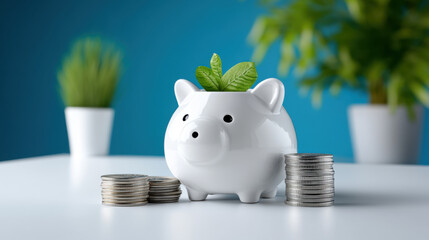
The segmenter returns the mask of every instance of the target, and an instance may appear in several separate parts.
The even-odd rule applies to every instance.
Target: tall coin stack
[[[102,201],[103,205],[116,206],[139,206],[147,204],[148,200],[149,184],[147,175],[131,174],[111,174],[101,176],[102,181],[101,185],[102,191]]]
[[[298,153],[294,154],[285,154],[286,174],[286,199],[285,203],[289,205],[307,207],[319,207],[332,206],[334,201],[334,180],[333,159],[333,155],[329,154],[319,154]]]
[[[178,202],[179,199],[182,192],[180,188],[180,182],[177,178],[169,177],[164,177],[151,176],[149,179],[150,190],[149,191],[149,203],[167,203]]]

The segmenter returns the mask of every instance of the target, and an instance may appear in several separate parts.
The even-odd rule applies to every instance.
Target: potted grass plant
[[[284,3],[264,1],[269,10],[269,14],[257,18],[248,38],[255,47],[253,58],[254,62],[260,62],[271,45],[279,41],[281,45],[281,57],[279,63],[279,72],[284,75],[292,71],[299,79],[299,84],[303,89],[312,91],[312,102],[316,107],[321,104],[323,90],[328,89],[335,96],[343,86],[367,92],[370,104],[352,105],[349,109],[349,120],[356,162],[375,163],[417,163],[421,143],[422,123],[424,106],[429,107],[429,5],[428,1],[356,0],[297,0]]]
[[[75,43],[69,55],[65,57],[62,67],[58,73],[58,77],[62,99],[66,107],[65,110],[66,121],[71,155],[84,156],[103,155],[107,155],[109,151],[111,132],[114,115],[114,111],[111,107],[111,105],[120,75],[121,71],[121,54],[111,46],[103,42],[98,38],[84,38]]]

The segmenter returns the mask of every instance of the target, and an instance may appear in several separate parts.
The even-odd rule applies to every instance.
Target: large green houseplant
[[[108,154],[110,144],[110,140],[114,111],[111,107],[111,103],[120,77],[121,69],[121,53],[112,46],[105,43],[99,38],[84,38],[75,42],[69,55],[64,59],[62,67],[58,73],[58,78],[60,85],[60,90],[63,101],[66,106],[65,112],[70,146],[70,151],[72,155],[88,156],[93,155],[104,155]]]
[[[264,1],[265,6],[269,9],[269,14],[259,17],[255,22],[248,39],[255,45],[253,60],[258,63],[262,61],[268,48],[276,42],[280,41],[281,58],[278,67],[281,74],[292,72],[299,78],[299,84],[302,88],[312,91],[312,101],[314,105],[320,105],[323,91],[327,88],[333,95],[338,94],[343,86],[368,92],[370,105],[350,107],[349,114],[355,154],[358,161],[383,162],[416,162],[420,144],[423,109],[421,105],[429,106],[429,1],[404,0],[298,0],[285,3]],[[393,141],[385,138],[403,139]]]

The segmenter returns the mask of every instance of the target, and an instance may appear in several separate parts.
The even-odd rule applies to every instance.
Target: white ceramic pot
[[[285,179],[285,175],[283,155],[287,153],[294,153],[298,150],[294,127],[288,114],[282,106],[284,95],[284,86],[278,79],[267,79],[248,92],[208,92],[199,89],[193,84],[186,80],[178,80],[175,85],[175,92],[179,107],[172,116],[166,131],[164,146],[166,161],[172,173],[186,186],[190,200],[205,200],[208,194],[229,193],[237,194],[242,202],[250,203],[258,202],[260,197],[275,197],[277,185]]]
[[[415,106],[415,111],[416,117],[414,121],[409,118],[407,111],[404,107],[399,107],[393,115],[387,105],[353,105],[349,107],[349,121],[351,133],[355,160],[359,163],[399,163],[414,164],[418,162],[422,135],[422,126],[424,111],[423,106]]]
[[[65,110],[66,120],[69,142],[71,156],[87,156],[106,155],[109,153],[110,141],[112,127],[114,115],[114,110],[110,108],[97,108],[75,107],[67,107]]]

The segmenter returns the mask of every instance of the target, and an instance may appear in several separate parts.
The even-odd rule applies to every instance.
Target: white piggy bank
[[[284,97],[284,86],[279,80],[271,78],[263,81],[254,88],[245,92],[208,92],[199,89],[193,84],[186,80],[178,80],[175,85],[175,93],[179,106],[172,117],[166,131],[164,147],[167,164],[172,173],[186,186],[188,194],[190,200],[205,200],[208,194],[227,193],[234,193],[238,195],[241,202],[250,203],[258,202],[261,197],[271,198],[275,196],[278,185],[285,177],[283,154],[297,152],[297,144],[295,132],[292,121],[282,105]]]

